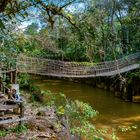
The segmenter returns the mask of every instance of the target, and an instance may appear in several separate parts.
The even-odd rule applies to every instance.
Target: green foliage
[[[20,85],[20,87],[25,89],[29,89],[29,88],[31,84],[30,76],[29,75],[25,73],[26,74],[19,74],[18,76],[18,80],[17,81]]]
[[[136,125],[132,125],[134,126],[120,126],[118,127],[119,131],[123,132],[124,133],[128,133],[126,132],[137,130],[138,128],[138,126]]]
[[[28,131],[28,127],[25,125],[17,125],[15,128],[11,129],[12,132],[20,134],[20,133],[24,133]]]
[[[48,90],[46,91],[41,91],[41,95],[39,96],[42,96],[42,103],[45,105],[52,106],[56,103],[55,102],[56,97],[51,93],[52,92]]]
[[[90,124],[90,119],[92,119],[97,116],[98,112],[94,110],[93,109],[93,108],[86,103],[81,102],[81,101],[76,100],[74,101],[67,102],[66,106],[65,107],[65,115],[68,116],[70,128],[71,129],[71,133],[80,135],[81,136],[85,138],[88,138],[90,140],[97,139],[101,139],[96,130],[95,126],[91,123]]]
[[[135,71],[131,71],[127,73],[128,81],[129,84],[133,82],[134,78],[140,78],[140,70],[139,69]]]
[[[65,113],[65,108],[63,106],[59,106],[56,113],[59,115],[64,115]]]
[[[53,106],[56,108],[56,114],[60,117],[64,117],[65,115],[68,119],[67,118],[67,122],[70,128],[70,132],[74,134],[77,134],[87,139],[92,140],[103,140],[104,135],[105,136],[110,138],[113,140],[118,140],[116,136],[114,131],[110,134],[107,133],[107,130],[96,129],[96,127],[90,121],[98,115],[99,113],[96,111],[89,105],[88,104],[77,100],[73,101],[68,100],[64,94],[60,93],[53,93],[49,91],[36,91],[38,92],[33,92],[32,95],[34,99],[34,101],[39,101],[42,105]],[[56,123],[56,127],[58,127],[61,125],[57,124]]]
[[[9,130],[0,130],[0,138],[4,137],[8,134],[12,133],[16,133],[19,134],[24,133],[28,131],[28,126],[26,125],[17,125],[16,127],[8,129]]]
[[[127,54],[139,51],[140,39],[139,41],[140,34],[140,30],[138,24],[140,20],[139,17],[139,9],[140,1],[136,0],[133,2],[129,0],[112,1],[102,1],[90,0],[82,2],[83,6],[81,7],[73,8],[73,12],[68,12],[63,9],[59,11],[57,8],[61,5],[68,2],[67,0],[64,2],[60,2],[54,1],[53,4],[49,1],[45,3],[48,7],[46,12],[40,8],[39,8],[41,15],[39,15],[41,19],[37,19],[40,21],[34,21],[27,27],[23,33],[16,31],[18,24],[11,24],[16,22],[16,15],[12,14],[8,14],[8,18],[4,16],[2,10],[2,15],[0,18],[0,28],[6,28],[10,32],[5,34],[1,32],[0,39],[0,43],[2,46],[0,52],[0,56],[16,56],[21,53],[31,56],[45,57],[50,58],[57,59],[61,59],[75,61],[84,61],[97,62],[107,60],[111,60],[115,58],[119,58]],[[27,6],[28,8],[29,1],[24,2],[20,2],[15,6],[15,2],[11,2],[11,5],[5,9],[5,13],[10,12],[10,9],[14,7]],[[23,10],[21,10],[19,16],[24,17],[28,16],[32,13],[30,7],[26,12],[26,8]],[[62,16],[64,14],[67,18],[74,26],[76,22],[76,29],[69,25],[67,21],[59,17],[52,17],[58,14]],[[53,30],[49,28],[46,24],[46,18],[53,26]],[[52,15],[51,14],[49,18],[46,13],[52,5],[51,11]],[[39,2],[34,5],[39,5],[41,6]],[[81,4],[81,2],[77,1]],[[35,9],[38,7],[34,7]]]
[[[140,10],[139,8],[140,4],[140,0],[129,0],[109,1],[99,0],[101,1],[93,0],[86,1],[80,9],[80,7],[73,11],[74,14],[70,13],[63,9],[58,8],[69,1],[66,0],[65,2],[55,1],[48,1],[44,3],[47,7],[46,13],[38,1],[32,1],[28,0],[22,2],[16,3],[16,1],[10,1],[2,8],[0,8],[1,12],[0,23],[0,61],[4,63],[6,68],[11,67],[15,68],[16,59],[11,59],[16,57],[20,54],[29,55],[27,56],[43,57],[55,59],[59,59],[73,61],[86,61],[82,63],[72,63],[75,65],[92,65],[88,62],[96,62],[118,58],[130,53],[136,52],[140,50],[140,30],[139,26],[140,18]],[[71,131],[78,133],[81,135],[86,135],[87,129],[90,133],[90,136],[95,139],[101,139],[95,136],[98,134],[94,126],[87,121],[98,114],[95,110],[92,109],[89,105],[79,101],[68,101],[63,94],[55,94],[55,96],[49,91],[41,91],[36,87],[33,86],[28,75],[26,74],[20,74],[18,80],[20,87],[25,89],[29,89],[31,93],[31,97],[32,101],[37,101],[41,102],[45,105],[51,106],[55,105],[59,116],[68,115],[70,120]],[[40,22],[41,26],[39,27],[38,23],[33,23],[27,27],[23,33],[17,31],[18,24],[16,25],[12,24],[18,19],[13,20],[17,15],[22,19],[28,16],[32,9],[28,9],[29,5],[27,4],[34,2],[35,9],[39,6],[40,11],[41,15],[39,15],[41,18]],[[130,83],[133,78],[140,77],[140,70],[134,72],[128,73],[128,77],[130,77]],[[66,19],[74,25],[76,24],[76,28],[74,28],[67,23],[65,19],[60,19],[55,15],[60,15],[63,17],[67,17]],[[54,30],[50,29],[48,25],[46,25],[46,19],[50,23]],[[126,131],[132,128],[123,128],[122,131]],[[16,11],[17,8],[24,8],[19,12]],[[0,132],[0,135],[6,135],[6,132]],[[116,139],[114,133],[112,135],[112,139]],[[78,0],[78,5],[82,4]],[[75,124],[78,124],[76,129]],[[95,63],[91,64],[95,66]],[[5,77],[6,82],[7,77]],[[2,0],[3,4],[4,0]]]
[[[110,137],[112,140],[119,140],[119,139],[116,135],[115,131],[113,131]]]
[[[2,20],[0,18],[0,28],[1,30],[5,29],[5,26]]]
[[[79,121],[79,123],[83,123],[81,122],[94,117],[99,113],[97,111],[93,110],[91,106],[90,106],[86,103],[80,102],[82,101],[74,100],[76,101],[72,101],[66,105],[66,109],[64,110],[66,110],[66,114],[68,114],[73,121],[76,120],[74,121]]]
[[[128,77],[132,79],[134,77],[139,77],[140,79],[140,70],[136,70],[135,72],[129,72],[127,75]]]
[[[90,139],[88,140],[92,140],[96,138],[97,139],[96,135],[95,137],[96,133],[96,129],[95,126],[89,123],[90,122],[85,122],[82,126],[78,127],[74,126],[71,130],[71,131],[73,134],[77,134],[81,136]]]
[[[4,130],[0,130],[0,138],[3,137],[5,137],[6,136],[8,132]]]
[[[36,35],[39,27],[37,23],[33,23],[27,27],[25,31],[25,34],[30,35]]]
[[[62,106],[65,106],[66,102],[66,96],[64,94],[60,93],[56,93],[52,94],[52,92],[48,90],[46,91],[41,91],[41,94],[39,95],[41,99],[41,103],[45,105],[51,106],[55,105],[57,108],[61,109]]]
[[[60,118],[66,116],[67,116],[68,119],[67,122],[70,128],[70,132],[74,134],[77,134],[90,140],[103,140],[104,136],[110,137],[113,140],[117,140],[117,138],[114,132],[111,134],[109,134],[105,131],[107,130],[100,130],[95,127],[95,125],[90,122],[92,119],[96,117],[99,113],[96,111],[89,105],[88,104],[77,100],[73,101],[68,100],[64,94],[60,93],[53,93],[50,91],[42,91],[38,88],[33,86],[33,90],[31,91],[30,92],[31,98],[30,98],[32,102],[35,107],[39,105],[51,106],[55,107],[56,111],[56,113]],[[28,129],[25,129],[29,127],[24,127],[24,126],[20,128],[18,127],[11,131],[18,133],[23,132],[24,132]],[[59,124],[56,124],[56,127],[59,127]],[[42,114],[37,114],[40,115]]]
[[[32,103],[38,102],[42,102],[43,101],[43,97],[42,97],[40,89],[38,87],[32,86],[31,90],[30,91],[30,99]]]

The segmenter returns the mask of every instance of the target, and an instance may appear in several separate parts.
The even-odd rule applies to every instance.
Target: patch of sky
[[[24,18],[19,17],[22,19],[19,19],[20,25],[19,24],[18,29],[21,29],[23,32],[25,30],[27,26],[33,24],[31,23],[36,23],[40,26],[38,27],[42,26],[40,24],[40,19],[39,14],[40,16],[40,10],[34,7],[30,7],[27,12],[28,12],[28,17]]]
[[[38,8],[40,7],[36,8],[38,7],[30,7],[27,12],[28,12],[28,15],[30,15],[26,18],[21,20],[23,21],[19,23],[21,24],[18,27],[19,30],[20,28],[23,32],[25,30],[27,26],[32,24],[33,23],[37,23],[39,26],[39,30],[43,25],[43,23],[41,22],[43,19],[44,18],[40,16],[41,12],[42,11]],[[85,10],[85,2],[80,1],[82,2],[78,3],[80,2],[73,3],[65,7],[64,10],[67,12],[74,14],[78,12],[81,12]],[[67,0],[66,0],[62,2],[62,0],[49,0],[45,3],[47,4],[56,5],[61,7],[61,6],[65,5]]]
[[[65,10],[74,14],[75,13],[79,11],[81,11],[81,12],[85,10],[85,3],[81,2],[82,3],[76,3],[72,4],[65,8]]]

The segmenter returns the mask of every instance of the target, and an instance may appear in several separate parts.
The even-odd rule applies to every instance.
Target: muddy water
[[[118,131],[117,132],[118,137],[119,135],[120,140],[140,140],[140,104],[125,102],[117,98],[116,98],[109,92],[102,90],[83,84],[76,83],[60,80],[35,80],[34,83],[38,86],[44,90],[49,90],[56,93],[61,92],[65,94],[69,98],[73,100],[77,99],[88,103],[96,110],[98,110],[100,114],[99,114],[95,123],[97,127],[108,128],[113,128]],[[135,127],[125,132],[121,132],[118,127],[123,127],[127,128],[133,126]]]

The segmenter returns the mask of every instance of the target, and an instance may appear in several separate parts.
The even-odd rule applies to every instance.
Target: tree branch
[[[73,0],[68,3],[60,7],[62,9],[70,5],[77,0]]]
[[[2,13],[5,9],[8,3],[9,3],[13,0],[1,0],[0,5],[0,13]]]

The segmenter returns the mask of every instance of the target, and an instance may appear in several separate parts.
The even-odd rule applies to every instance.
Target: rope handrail
[[[133,54],[126,56],[117,60],[111,61],[109,61],[97,63],[73,62],[68,62],[64,61],[47,59],[43,58],[30,57],[24,56],[20,56],[16,58],[16,66],[20,73],[21,72],[25,72],[33,74],[48,75],[52,76],[65,77],[91,77],[104,76],[113,75],[125,72],[130,70],[135,69],[139,67],[140,56],[140,52]],[[1,67],[1,63],[0,65]]]
[[[60,61],[48,59],[41,58],[27,57],[23,57],[18,59],[18,64],[24,64],[25,66],[24,65],[22,69],[18,68],[23,72],[28,72],[30,73],[41,74],[41,72],[44,76],[46,72],[46,75],[50,75],[54,74],[59,76],[60,75],[65,77],[69,76],[68,77],[72,75],[72,76],[76,75],[75,76],[79,75],[80,76],[85,76],[85,77],[89,75],[94,76],[92,77],[97,76],[103,74],[104,76],[106,75],[105,73],[116,71],[125,67],[135,64],[137,64],[140,59],[140,53],[136,53],[131,55],[130,55],[120,59],[114,61],[110,61],[98,63],[93,64],[90,66],[83,63],[82,64],[77,62],[70,62]],[[117,75],[117,72],[116,73]]]

